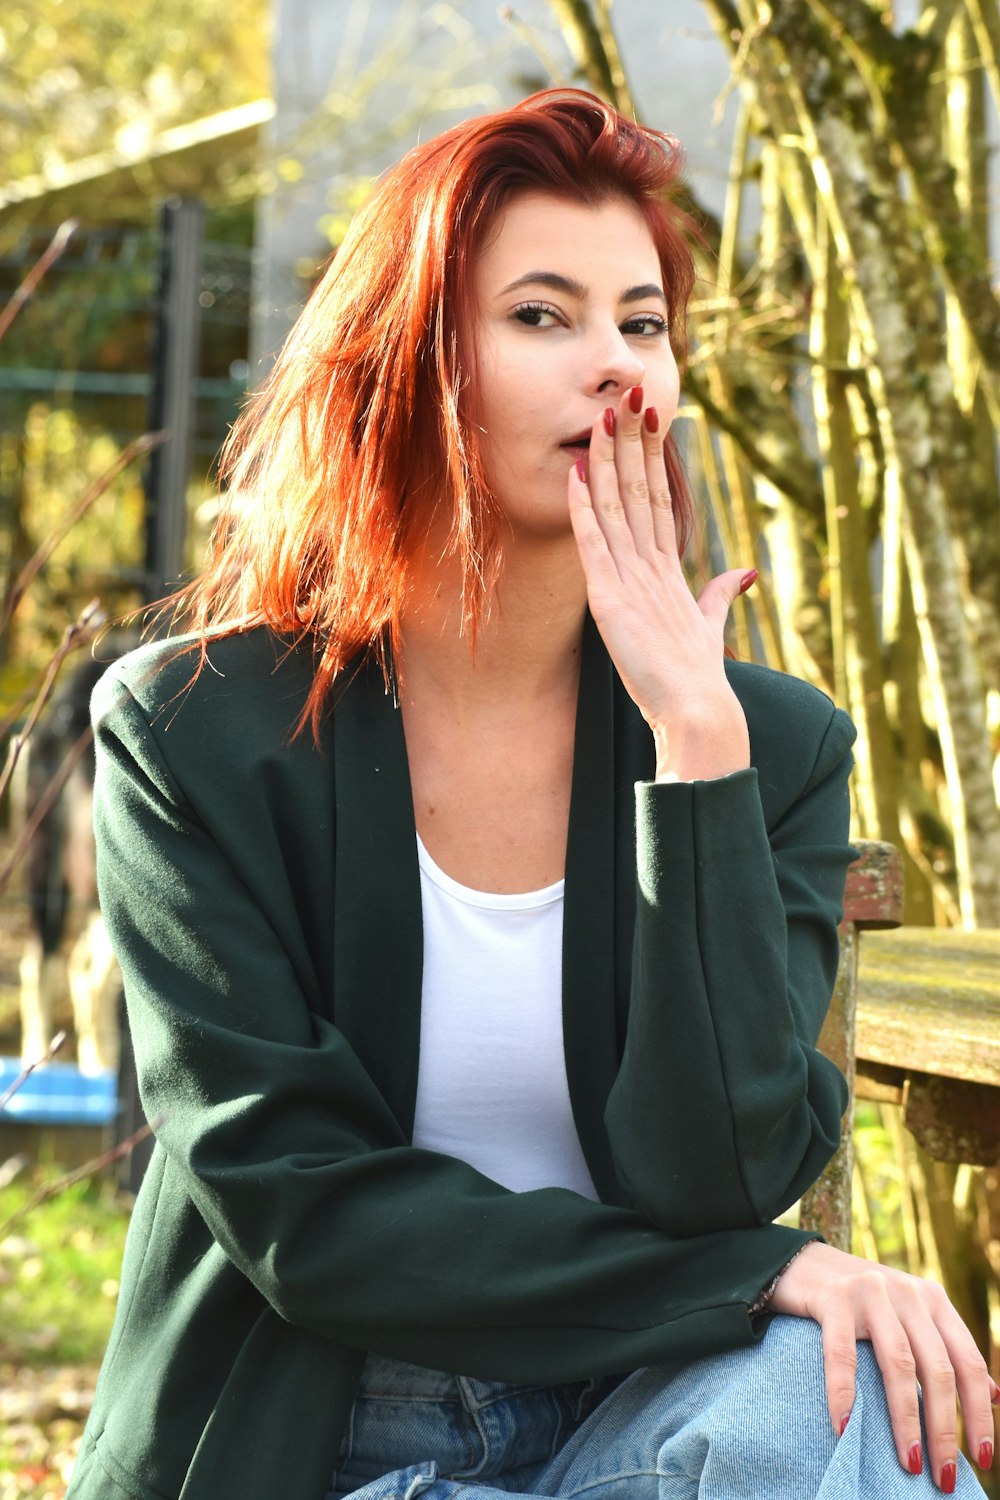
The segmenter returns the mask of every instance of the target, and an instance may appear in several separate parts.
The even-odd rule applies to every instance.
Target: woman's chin
[[[516,512],[505,511],[508,534],[508,543],[540,546],[574,542],[569,512],[568,500],[564,497],[561,504],[540,504],[529,513],[519,507]]]

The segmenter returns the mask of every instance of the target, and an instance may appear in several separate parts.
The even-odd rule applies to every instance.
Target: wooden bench
[[[853,1127],[856,1086],[856,1047],[859,957],[862,932],[900,926],[903,913],[902,860],[898,850],[890,844],[866,841],[859,843],[862,856],[849,867],[846,882],[839,968],[833,997],[820,1040],[821,1049],[838,1065],[848,1081],[849,1094],[840,1147],[820,1178],[800,1202],[800,1224],[818,1230],[831,1245],[850,1251],[852,1227]]]
[[[907,928],[866,937],[861,947],[856,1033],[857,1097],[900,1104],[905,1124],[931,1158],[990,1166],[1000,1164],[1000,930],[964,931],[957,929]]]
[[[831,1244],[850,1250],[854,1100],[858,1098],[901,1105],[905,1123],[929,1155],[937,1159],[987,1165],[1000,1164],[1000,931],[965,932],[956,929],[902,928],[902,861],[891,844],[861,842],[861,858],[848,869],[840,967],[830,1012],[821,1037],[821,1046],[846,1075],[851,1093],[841,1147],[820,1179],[801,1202],[800,1223],[818,1229]]]

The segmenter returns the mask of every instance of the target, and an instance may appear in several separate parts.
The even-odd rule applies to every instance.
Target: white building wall
[[[551,81],[544,62],[500,16],[494,0],[275,0],[274,72],[277,109],[270,142],[279,170],[275,191],[261,200],[258,230],[259,264],[253,331],[255,359],[265,362],[282,341],[300,306],[305,286],[295,267],[322,259],[330,248],[323,221],[340,210],[349,184],[383,169],[412,144],[467,116],[498,108]],[[719,104],[729,77],[728,57],[711,29],[700,0],[617,0],[612,13],[623,58],[642,119],[677,135],[686,147],[692,184],[704,203],[718,211],[724,190],[735,95]],[[532,30],[567,85],[579,82],[545,0],[514,0],[519,25]]]

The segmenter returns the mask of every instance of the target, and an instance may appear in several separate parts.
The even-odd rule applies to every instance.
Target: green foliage
[[[157,280],[157,242],[147,230],[120,234],[112,230],[80,236],[45,280],[39,293],[23,307],[1,346],[4,369],[44,368],[62,373],[62,397],[80,399],[72,384],[75,371],[143,370],[148,362],[150,335],[148,310]],[[49,236],[42,230],[29,242],[31,247],[20,263],[0,262],[0,303],[6,300],[36,254],[40,254]],[[3,426],[12,427],[11,412],[5,412]]]
[[[221,6],[213,0],[133,0],[127,8],[108,0],[13,0],[0,18],[0,153],[8,180],[51,171],[64,163],[110,148],[140,145],[157,132],[267,95],[269,86],[266,0],[246,0],[238,6]]]
[[[109,1334],[116,1301],[128,1213],[110,1180],[75,1183],[30,1211],[0,1236],[0,1362],[21,1366],[98,1361]],[[48,1165],[0,1190],[0,1224],[29,1203],[42,1184],[59,1174]]]
[[[908,1269],[902,1209],[905,1186],[893,1134],[886,1126],[882,1107],[860,1101],[856,1106],[854,1141],[859,1173],[855,1178],[854,1207],[855,1224],[854,1251],[885,1264]]]
[[[20,605],[15,622],[15,645],[0,665],[0,712],[9,706],[56,650],[65,628],[91,599],[99,597],[110,617],[121,614],[141,603],[136,584],[143,561],[144,507],[141,470],[135,464],[120,475],[62,541]],[[35,550],[55,529],[90,483],[111,467],[121,448],[111,434],[85,425],[76,409],[36,402],[28,409],[23,436],[0,435],[0,472],[17,469],[22,558]]]

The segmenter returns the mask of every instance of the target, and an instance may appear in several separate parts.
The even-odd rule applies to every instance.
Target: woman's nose
[[[644,363],[616,326],[613,330],[596,338],[591,360],[591,379],[594,391],[609,396],[643,383]]]

